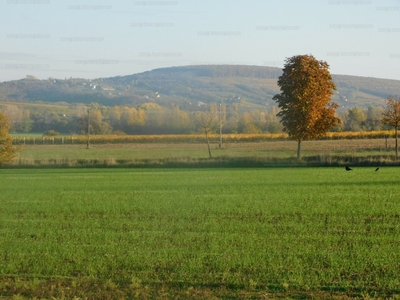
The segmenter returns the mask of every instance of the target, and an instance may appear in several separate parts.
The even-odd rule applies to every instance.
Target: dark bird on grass
[[[375,170],[375,172],[379,171],[380,168],[378,166]]]
[[[345,167],[346,171],[349,171],[354,170],[348,166]]]

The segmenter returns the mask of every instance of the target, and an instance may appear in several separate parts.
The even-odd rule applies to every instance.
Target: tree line
[[[194,112],[183,111],[178,106],[164,107],[154,103],[146,103],[136,107],[121,106],[107,107],[94,103],[90,105],[77,105],[71,110],[55,109],[28,108],[12,103],[3,105],[2,111],[10,120],[10,133],[44,133],[50,130],[64,134],[81,134],[87,132],[87,107],[92,107],[90,111],[91,134],[179,134],[197,133],[201,129],[196,118],[197,112],[210,112],[213,105],[205,105]],[[222,103],[222,133],[281,133],[283,128],[277,116],[279,109],[274,106],[263,109],[244,110],[240,104],[226,105]],[[385,130],[390,128],[381,122],[384,108],[380,106],[371,106],[367,108],[353,108],[347,109],[339,108],[336,115],[342,122],[330,130],[332,131],[364,131]],[[214,114],[219,115],[219,109]]]
[[[70,109],[50,108],[41,108],[32,106],[28,108],[17,104],[7,103],[0,108],[9,117],[11,124],[10,133],[43,133],[50,130],[66,134],[78,134],[87,133],[88,108],[90,108],[90,134],[180,134],[197,133],[200,129],[196,116],[201,112],[209,112],[214,105],[201,104],[195,111],[184,111],[176,105],[165,107],[155,103],[146,103],[137,107],[119,106],[109,107],[94,103],[87,105],[77,105]],[[223,133],[259,133],[268,132],[273,133],[282,132],[282,128],[276,115],[278,111],[276,107],[260,110],[255,109],[244,111],[239,104],[228,105],[222,104],[223,122]]]

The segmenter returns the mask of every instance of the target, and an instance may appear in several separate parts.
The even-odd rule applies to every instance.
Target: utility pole
[[[88,106],[87,110],[88,118],[87,136],[87,145],[86,149],[89,149],[90,139],[90,109]]]
[[[219,146],[220,150],[222,147],[222,122],[221,107],[221,102],[219,105],[219,131],[220,135]]]

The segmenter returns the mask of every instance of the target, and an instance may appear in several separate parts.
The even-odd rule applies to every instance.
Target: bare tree
[[[394,97],[389,97],[386,103],[386,107],[382,114],[383,117],[381,121],[383,124],[393,126],[395,129],[395,146],[396,160],[398,157],[398,128],[400,125],[400,100],[394,100]]]
[[[196,120],[200,129],[201,132],[204,132],[208,149],[209,157],[209,158],[213,158],[212,157],[209,140],[209,134],[218,127],[219,123],[219,120],[216,107],[215,105],[210,105],[210,110],[207,112],[200,112],[196,114]]]
[[[91,104],[81,108],[81,114],[78,119],[78,123],[81,127],[82,133],[86,133],[87,137],[87,145],[86,149],[90,149],[90,134],[106,134],[111,132],[111,127],[108,122],[103,122],[103,117],[101,111],[104,107],[97,103],[91,103]]]

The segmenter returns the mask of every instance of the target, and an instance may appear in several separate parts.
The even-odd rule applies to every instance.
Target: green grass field
[[[108,299],[127,298],[150,299],[208,299],[337,298],[400,297],[400,212],[398,167],[382,167],[378,173],[371,167],[359,167],[350,172],[333,167],[327,168],[204,169],[40,169],[36,170],[16,169],[0,170],[0,297],[50,299]]]

